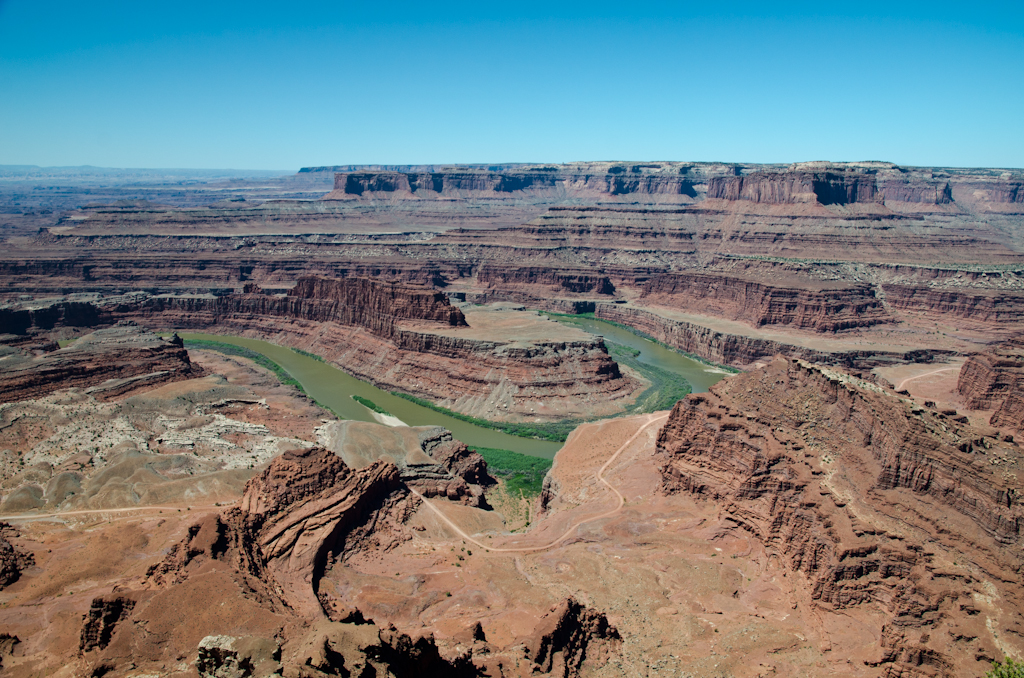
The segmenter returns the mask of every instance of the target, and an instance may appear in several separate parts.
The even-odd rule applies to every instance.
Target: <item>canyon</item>
[[[59,194],[23,185],[0,220],[0,622],[0,663],[10,675],[209,676],[430,675],[549,676],[694,675],[725,676],[814,675],[967,678],[984,674],[992,661],[1024,654],[1021,450],[1024,423],[1024,174],[1020,170],[904,167],[884,162],[770,164],[655,162],[313,167],[279,179],[210,180],[185,196],[166,186],[69,186]],[[301,351],[375,386],[488,422],[574,426],[536,493],[508,494],[514,482],[490,468],[493,450],[469,448],[440,426],[409,426],[382,412],[372,422],[341,420],[248,355],[182,342],[174,331],[257,339]],[[573,322],[609,322],[705,362],[700,367],[720,381],[657,412],[638,408],[654,378],[629,361],[630,350]]]

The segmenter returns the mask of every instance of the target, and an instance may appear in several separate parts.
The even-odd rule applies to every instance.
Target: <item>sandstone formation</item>
[[[783,173],[759,173],[738,177],[715,177],[709,181],[707,195],[708,199],[733,200],[745,200],[759,203],[780,204],[807,202],[816,202],[823,205],[876,202],[876,185],[873,175],[854,172],[787,172]]]
[[[147,572],[148,586],[142,590],[94,599],[81,633],[81,648],[96,665],[116,669],[125,658],[119,655],[137,634],[132,625],[153,625],[157,599],[218,576],[230,580],[244,598],[287,623],[288,633],[276,637],[207,635],[198,644],[197,668],[202,676],[268,675],[277,670],[295,676],[345,675],[413,675],[578,676],[585,665],[603,663],[619,637],[604,615],[568,598],[540,618],[532,632],[501,648],[488,643],[477,625],[466,645],[440,647],[431,634],[406,634],[390,625],[380,628],[318,587],[326,564],[360,553],[381,554],[412,538],[407,522],[420,501],[407,491],[396,466],[379,460],[359,469],[349,468],[338,455],[320,448],[282,454],[248,484],[238,507],[208,516],[189,527],[185,538]],[[471,475],[485,472],[478,458],[441,431],[419,431],[425,447],[449,465]],[[231,593],[220,583],[217,596]]]
[[[980,653],[997,653],[974,644],[979,634],[968,629],[985,622],[972,618],[975,597],[994,585],[1016,617],[1007,626],[1024,640],[1020,587],[1016,584],[1024,519],[1020,491],[1009,468],[1019,468],[1022,458],[1019,447],[907,401],[890,391],[842,373],[797,360],[778,358],[767,367],[717,384],[709,394],[690,396],[677,404],[657,441],[663,460],[664,492],[691,493],[720,505],[737,524],[781,558],[790,570],[806,576],[813,600],[824,611],[855,613],[863,606],[878,606],[886,612],[879,655],[872,660],[886,675],[962,675],[957,668]],[[972,566],[966,571],[948,572],[948,561],[966,557]]]
[[[790,289],[719,275],[695,274],[662,274],[645,283],[641,299],[646,302],[686,311],[700,311],[706,314],[732,319],[742,319],[757,327],[768,325],[791,325],[820,332],[830,332],[894,321],[869,285],[837,286],[823,284],[813,287]]]
[[[376,424],[352,421],[338,421],[326,425],[319,430],[320,440],[349,467],[359,469],[379,461],[396,464],[401,481],[427,497],[441,497],[468,505],[487,508],[482,489],[495,483],[488,474],[486,463],[478,453],[469,450],[465,444],[453,438],[451,432],[441,427],[406,427],[387,428]]]
[[[958,391],[965,399],[969,408],[981,410],[995,410],[990,419],[992,425],[1012,431],[1019,435],[1024,435],[1024,339],[1019,337],[969,358],[961,369],[958,382]]]
[[[966,362],[961,370],[958,383],[958,390],[965,399],[969,408],[983,410],[999,408],[1007,397],[1024,391],[1024,338],[1018,338],[972,357]]]
[[[113,318],[208,332],[251,336],[316,353],[348,373],[389,390],[399,390],[472,415],[500,419],[521,417],[574,418],[618,413],[642,387],[639,381],[622,373],[599,337],[567,330],[532,316],[524,321],[541,328],[535,337],[508,336],[503,331],[468,328],[464,313],[447,302],[444,294],[428,289],[361,278],[336,280],[305,278],[285,295],[254,294],[166,296],[135,295],[130,299],[116,298],[101,301],[102,310]]]
[[[281,600],[281,604],[307,616],[322,613],[316,588],[330,554],[340,554],[349,535],[372,514],[385,508],[400,513],[406,510],[407,496],[400,491],[398,472],[394,466],[380,462],[360,470],[351,470],[333,453],[319,448],[288,452],[273,460],[264,472],[249,482],[239,507],[192,527],[188,539],[173,550],[162,563],[150,569],[151,580],[159,586],[186,579],[191,567],[202,567],[204,559],[231,558],[244,578],[256,577],[254,588]],[[383,530],[371,534],[376,546],[386,549],[386,539],[401,538],[401,529],[393,537]]]
[[[269,203],[201,211],[125,205],[70,214],[23,244],[17,255],[0,262],[0,285],[11,297],[6,313],[17,327],[58,325],[96,326],[118,317],[113,302],[89,306],[85,295],[70,295],[44,309],[13,299],[17,294],[50,295],[74,288],[139,305],[131,296],[146,289],[148,311],[205,323],[212,317],[261,311],[287,316],[326,317],[332,293],[299,287],[283,302],[278,295],[306,276],[385,278],[447,291],[451,297],[481,303],[506,300],[557,312],[593,312],[601,302],[631,302],[641,310],[671,320],[661,309],[692,314],[682,342],[700,346],[708,332],[720,334],[725,344],[747,344],[746,335],[715,327],[723,319],[792,335],[845,333],[872,355],[900,355],[922,350],[977,351],[984,343],[1024,329],[1024,269],[1019,172],[902,167],[882,162],[763,165],[677,162],[631,163],[594,162],[550,165],[340,167],[331,194],[317,208]],[[248,283],[267,291],[262,302],[237,300]],[[795,336],[770,339],[778,345],[807,345]],[[301,177],[328,176],[331,168],[307,168]],[[353,316],[334,321],[364,323]]]
[[[179,337],[166,340],[131,323],[96,331],[81,338],[68,347],[40,355],[33,355],[25,351],[0,345],[0,387],[7,402],[36,398],[61,389],[73,387],[91,389],[105,397],[112,397],[143,385],[151,385],[198,376]]]
[[[781,354],[820,363],[840,365],[861,370],[894,362],[929,362],[949,351],[925,349],[894,351],[879,347],[862,349],[833,347],[816,348],[811,346],[785,342],[758,336],[755,332],[739,333],[720,330],[685,320],[675,319],[635,305],[605,304],[595,304],[595,317],[619,323],[635,329],[669,346],[721,364],[747,366],[759,360]]]
[[[22,571],[34,563],[34,558],[31,553],[27,553],[11,544],[10,539],[18,536],[17,530],[7,523],[0,522],[0,589],[1,589],[18,580]]]

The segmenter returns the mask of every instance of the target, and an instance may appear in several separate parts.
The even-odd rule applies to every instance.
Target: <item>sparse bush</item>
[[[993,662],[993,667],[989,672],[985,674],[985,678],[1024,678],[1024,662],[1015,662],[1012,658],[1006,657],[1004,663],[998,662]]]

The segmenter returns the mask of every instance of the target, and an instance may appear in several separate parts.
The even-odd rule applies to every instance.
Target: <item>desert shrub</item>
[[[985,674],[985,678],[1024,678],[1024,662],[1016,662],[1011,658],[1007,657],[1003,663],[999,662],[993,662],[993,667],[989,672]]]

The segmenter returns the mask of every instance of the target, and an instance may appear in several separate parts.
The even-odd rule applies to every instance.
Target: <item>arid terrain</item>
[[[752,676],[975,677],[1005,657],[1024,658],[1024,170],[909,168],[882,162],[779,165],[593,162],[558,165],[323,167],[280,176],[0,175],[0,664],[11,676]],[[368,384],[481,426],[511,426],[529,436],[575,426],[535,490],[497,464],[503,451],[471,448],[439,426],[409,426],[380,407],[365,421],[344,420],[306,394],[280,367],[249,354],[182,340],[175,331],[256,339],[303,352]],[[694,358],[723,379],[704,391],[651,408],[661,372],[642,371],[624,348],[561,319],[564,315],[611,323]]]

